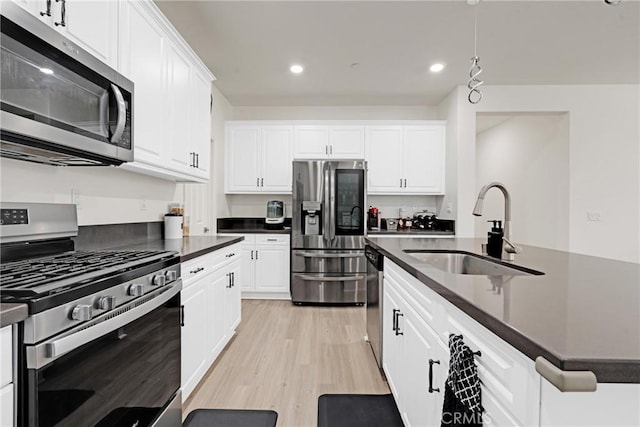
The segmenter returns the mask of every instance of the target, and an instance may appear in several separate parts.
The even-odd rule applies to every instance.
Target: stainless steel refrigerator
[[[366,260],[364,256],[364,238],[366,231],[366,185],[367,179],[366,162],[362,160],[295,160],[293,164],[293,200],[291,250],[291,295],[293,303],[365,304],[366,300]]]

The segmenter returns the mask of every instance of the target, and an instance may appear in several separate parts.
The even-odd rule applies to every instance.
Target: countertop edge
[[[0,329],[25,320],[28,316],[28,307],[26,304],[18,303],[0,303]]]
[[[219,234],[280,234],[291,235],[291,229],[273,230],[264,229],[256,228],[248,228],[246,229],[220,229],[216,232]]]
[[[182,262],[188,261],[190,260],[215,251],[242,241],[244,237],[239,236],[234,238],[232,237],[228,241],[220,243],[215,244],[209,247],[204,248],[187,254],[181,255],[180,260]]]
[[[598,383],[640,383],[640,360],[582,359],[566,359],[560,358],[513,328],[483,311],[459,295],[418,270],[410,264],[399,258],[376,243],[367,239],[367,243],[404,269],[446,300],[455,306],[481,325],[490,331],[533,361],[539,356],[543,357],[555,366],[566,371],[588,370],[593,372],[596,376]]]

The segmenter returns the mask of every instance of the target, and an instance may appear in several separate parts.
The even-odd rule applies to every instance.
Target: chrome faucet
[[[473,216],[481,216],[483,207],[484,197],[488,190],[494,187],[500,189],[504,196],[505,202],[504,227],[504,234],[503,238],[504,242],[502,252],[502,259],[512,261],[515,259],[515,254],[522,252],[521,248],[510,241],[511,239],[510,231],[511,227],[511,205],[509,192],[503,184],[499,182],[492,182],[482,187],[477,197],[477,200],[473,212]]]

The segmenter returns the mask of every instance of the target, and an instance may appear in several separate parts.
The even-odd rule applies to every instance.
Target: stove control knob
[[[166,283],[166,279],[164,275],[160,274],[159,275],[155,275],[152,280],[153,285],[158,286],[164,286]]]
[[[166,271],[165,274],[166,281],[169,282],[175,281],[177,278],[177,272],[175,271]]]
[[[74,307],[71,313],[71,319],[81,321],[89,321],[92,317],[92,311],[90,305],[83,304],[79,304]]]
[[[133,296],[137,297],[143,295],[144,291],[144,285],[142,284],[133,284],[129,287],[128,292],[129,296]]]
[[[115,307],[116,303],[116,298],[113,296],[101,296],[98,301],[98,305],[101,310],[111,310]]]

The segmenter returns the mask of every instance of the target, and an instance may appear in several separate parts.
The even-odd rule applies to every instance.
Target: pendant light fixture
[[[467,0],[468,5],[474,6],[474,55],[471,59],[471,66],[469,70],[469,79],[467,84],[468,90],[469,88],[468,101],[472,104],[478,104],[482,98],[482,94],[478,88],[485,82],[479,79],[479,75],[483,72],[482,68],[479,64],[480,59],[477,54],[477,13],[479,0]]]

